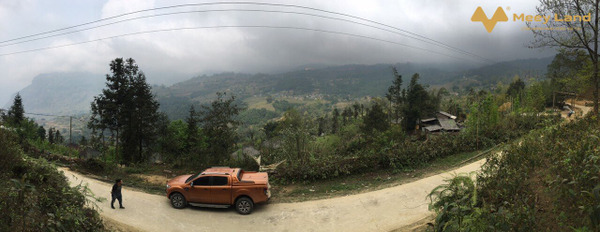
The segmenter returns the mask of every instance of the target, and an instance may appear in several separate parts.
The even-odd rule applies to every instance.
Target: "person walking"
[[[112,200],[111,203],[111,208],[114,209],[115,209],[114,204],[115,200],[118,200],[119,204],[120,207],[118,208],[124,209],[123,205],[122,204],[122,193],[121,195],[122,183],[123,183],[121,179],[117,179],[114,184],[111,191]]]

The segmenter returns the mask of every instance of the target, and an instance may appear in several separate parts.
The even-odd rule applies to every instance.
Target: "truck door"
[[[188,201],[198,203],[210,203],[210,177],[208,176],[203,176],[199,178],[198,178],[192,182],[193,186],[190,187],[188,191]]]
[[[214,204],[232,204],[231,199],[231,183],[229,183],[229,178],[226,176],[213,176],[211,187],[211,203]]]

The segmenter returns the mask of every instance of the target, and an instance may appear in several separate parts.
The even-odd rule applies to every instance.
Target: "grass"
[[[49,152],[50,153],[56,154],[60,154],[71,157],[78,157],[79,153],[77,150],[63,145],[57,144],[52,144],[47,141],[33,140],[29,140],[29,143],[38,148],[43,153]]]
[[[275,111],[274,106],[273,108],[272,103],[268,103],[266,99],[266,97],[251,97],[244,100],[248,105],[248,109],[267,109],[265,110]]]

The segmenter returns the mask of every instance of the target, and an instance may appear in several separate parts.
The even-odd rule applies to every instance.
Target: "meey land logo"
[[[494,13],[491,19],[489,19],[483,10],[482,7],[478,7],[474,13],[471,19],[471,21],[476,22],[482,22],[488,33],[491,33],[497,22],[501,21],[503,22],[508,21],[508,17],[504,11],[501,7],[498,7]]]
[[[581,21],[590,22],[591,18],[591,12],[586,15],[568,15],[560,16],[556,13],[553,17],[544,15],[527,15],[523,13],[519,14],[513,14],[513,21],[532,22],[541,22],[546,25],[551,20],[558,22],[579,22]],[[491,33],[494,28],[498,22],[505,22],[510,20],[502,7],[498,7],[491,18],[488,18],[484,11],[483,11],[482,7],[478,7],[475,11],[471,18],[471,21],[476,22],[481,22],[484,26],[488,33]]]

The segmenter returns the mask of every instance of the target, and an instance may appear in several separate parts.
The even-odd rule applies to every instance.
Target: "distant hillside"
[[[463,87],[467,89],[471,87],[488,87],[496,85],[498,82],[507,83],[511,82],[515,75],[517,75],[526,80],[530,78],[539,79],[544,79],[547,70],[547,66],[552,62],[553,57],[545,57],[547,58],[533,59],[524,59],[511,61],[501,62],[472,69],[459,73],[458,76],[452,84]]]
[[[30,85],[18,92],[22,95],[25,112],[48,114],[59,114],[70,115],[75,114],[88,113],[90,104],[94,96],[98,95],[103,87],[105,79],[102,75],[98,75],[87,73],[51,73],[47,74],[42,74],[35,77]],[[12,100],[5,104],[5,108],[12,106]]]
[[[161,110],[165,111],[172,119],[184,118],[191,103],[205,103],[214,99],[216,92],[226,92],[235,94],[240,99],[245,99],[249,97],[270,95],[277,96],[318,96],[324,98],[332,98],[353,99],[368,96],[382,96],[393,79],[392,66],[396,67],[405,80],[409,80],[412,75],[418,72],[421,76],[421,81],[426,84],[443,82],[452,77],[446,72],[423,65],[406,64],[349,65],[320,68],[306,68],[300,70],[277,74],[253,74],[225,73],[208,76],[201,76],[166,87],[155,86],[154,90],[161,105]]]
[[[340,99],[351,100],[367,96],[383,96],[393,79],[391,67],[395,66],[403,77],[406,85],[414,73],[420,73],[421,83],[436,87],[443,86],[460,90],[465,90],[472,87],[483,88],[494,86],[499,82],[509,83],[514,76],[541,78],[545,75],[547,65],[551,62],[552,58],[507,61],[462,71],[456,71],[447,66],[405,63],[397,64],[351,65],[324,67],[317,65],[304,66],[294,71],[276,74],[256,74],[224,73],[207,76],[200,76],[168,86],[153,86],[153,90],[161,106],[161,110],[167,113],[171,119],[184,118],[191,103],[200,104],[214,100],[216,92],[226,92],[234,94],[241,100],[256,96],[307,96],[328,99]],[[89,112],[89,105],[94,96],[98,95],[104,86],[105,78],[101,75],[82,73],[55,73],[38,75],[31,85],[20,91],[23,97],[25,107],[28,112],[59,114],[76,114]]]

